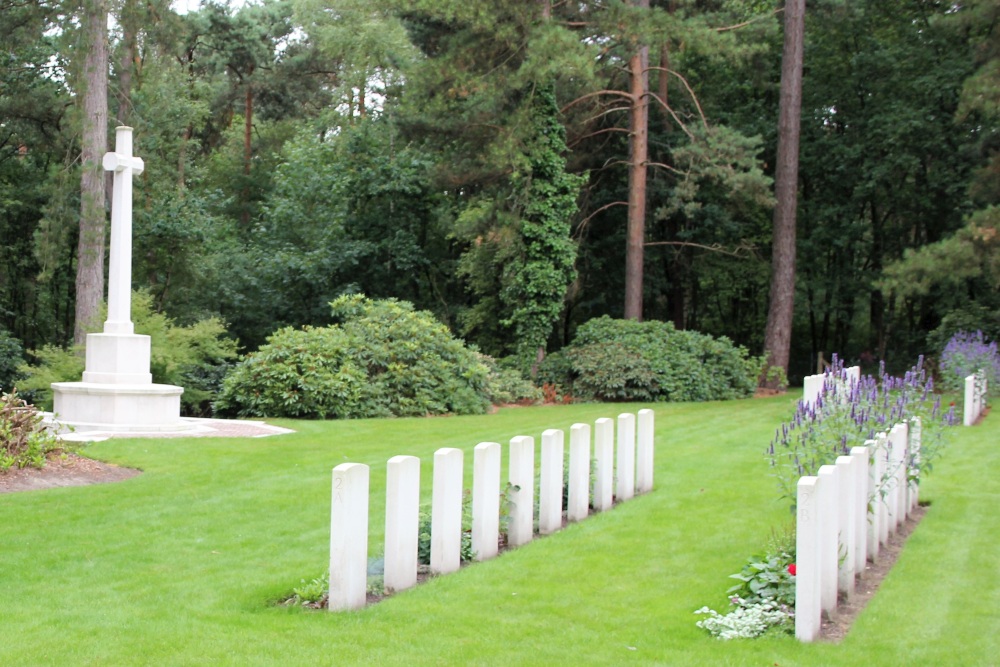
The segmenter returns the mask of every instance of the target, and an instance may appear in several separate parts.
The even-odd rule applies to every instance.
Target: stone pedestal
[[[193,428],[192,424],[180,419],[180,399],[183,389],[177,386],[157,384],[118,384],[83,382],[52,383],[54,398],[54,418],[57,423],[77,431],[140,432],[161,431],[175,431]]]

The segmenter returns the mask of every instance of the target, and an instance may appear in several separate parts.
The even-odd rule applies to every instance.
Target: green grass
[[[381,550],[385,461],[394,454],[419,455],[427,496],[433,451],[443,445],[463,448],[470,481],[473,446],[483,440],[505,443],[514,435],[531,434],[619,413],[626,407],[593,405],[508,409],[491,416],[342,422],[280,422],[299,431],[294,435],[257,439],[114,440],[89,446],[87,455],[143,469],[145,474],[122,483],[1,495],[0,500],[0,665],[146,665],[558,664],[769,665],[1000,665],[1000,546],[998,421],[994,418],[975,428],[960,428],[920,495],[934,503],[882,587],[841,645],[803,645],[790,638],[718,642],[696,627],[694,610],[706,604],[722,610],[730,575],[790,517],[761,456],[777,425],[792,412],[792,397],[722,403],[657,405],[656,491],[496,559],[429,582],[357,613],[335,614],[274,606],[272,602],[325,569],[328,557],[331,467],[354,460],[372,465],[371,552]]]

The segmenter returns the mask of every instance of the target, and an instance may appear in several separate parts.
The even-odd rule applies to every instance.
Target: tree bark
[[[84,4],[84,38],[86,46],[82,84],[82,144],[81,211],[77,258],[74,342],[78,344],[85,343],[87,330],[97,324],[100,303],[104,295],[104,262],[106,229],[105,176],[101,161],[107,149],[108,106],[107,101],[108,79],[107,7],[104,0],[88,0]]]
[[[125,0],[122,6],[120,21],[122,32],[120,67],[118,78],[116,122],[120,125],[129,125],[129,117],[132,109],[131,98],[132,81],[135,70],[135,62],[137,47],[138,19],[137,13],[136,0]]]
[[[629,63],[630,85],[630,139],[628,215],[627,219],[624,318],[642,321],[643,311],[643,276],[648,154],[649,80],[649,45],[639,44]],[[649,0],[634,0],[634,6],[649,9]]]
[[[805,0],[786,0],[784,15],[784,42],[783,46],[777,154],[775,169],[775,190],[776,204],[773,217],[772,270],[769,307],[765,333],[765,352],[769,367],[781,367],[787,376],[788,370],[794,310],[799,143],[801,114]]]

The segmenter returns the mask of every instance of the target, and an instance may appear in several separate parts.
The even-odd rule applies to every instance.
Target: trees
[[[580,323],[607,314],[657,320],[729,337],[755,350],[784,348],[792,377],[811,367],[815,351],[837,349],[850,357],[916,353],[926,333],[962,308],[992,313],[991,205],[997,204],[996,7],[979,0],[948,7],[916,0],[815,3],[806,17],[799,179],[789,178],[777,145],[781,39],[773,3],[758,0],[573,3],[434,0],[273,0],[236,6],[211,3],[190,14],[176,15],[165,0],[121,0],[110,39],[111,113],[136,127],[136,150],[148,163],[135,204],[135,286],[149,288],[155,306],[184,324],[218,313],[250,349],[280,325],[327,324],[327,301],[354,291],[408,300],[431,311],[485,351],[530,370],[540,351],[565,346]],[[89,196],[81,200],[85,83],[84,38],[90,14],[47,0],[29,3],[0,0],[8,58],[0,66],[0,269],[0,323],[29,347],[68,339],[76,306],[86,310],[103,239],[103,172],[90,169]],[[797,222],[783,205],[772,219],[771,173],[781,200],[798,191]],[[884,268],[919,247],[909,268],[880,281]],[[768,281],[776,280],[770,304],[784,312],[768,322]],[[960,289],[931,284],[936,272],[951,279]],[[92,276],[74,293],[76,267]],[[788,260],[769,271],[771,252]],[[82,210],[95,222],[81,235]],[[90,147],[90,165],[105,149]],[[86,0],[99,11],[108,0]]]

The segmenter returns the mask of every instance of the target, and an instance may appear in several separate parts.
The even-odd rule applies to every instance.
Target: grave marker
[[[499,443],[484,442],[477,445],[474,451],[474,467],[472,513],[472,547],[476,561],[489,560],[498,554],[499,527],[499,511],[501,468],[501,447]]]
[[[835,464],[838,471],[839,496],[838,501],[839,536],[843,554],[843,558],[838,558],[838,590],[846,594],[848,600],[853,599],[855,592],[855,577],[856,515],[857,497],[856,490],[855,458],[851,456],[839,456]]]
[[[596,420],[595,427],[594,455],[596,467],[596,473],[594,485],[594,505],[596,511],[605,511],[613,507],[614,423],[610,418],[601,418]]]
[[[329,581],[330,585],[328,609],[334,611],[359,609],[366,604],[368,523],[369,466],[357,463],[346,463],[333,467]]]
[[[458,570],[460,566],[461,543],[462,535],[463,453],[461,449],[453,448],[441,448],[434,453],[432,505],[431,548],[431,570],[436,573],[443,574]]]
[[[868,453],[869,462],[868,469],[868,484],[867,503],[868,511],[866,515],[866,534],[867,556],[875,563],[879,554],[881,529],[880,524],[879,499],[879,488],[878,439],[866,441],[865,446]]]
[[[558,531],[562,527],[564,434],[562,430],[554,429],[548,429],[542,433],[539,502],[539,533],[545,535]]]
[[[508,530],[508,543],[512,546],[519,546],[530,542],[533,537],[534,467],[534,439],[529,436],[517,436],[510,441],[509,454],[509,480],[513,487],[510,493],[510,512]]]
[[[616,496],[619,501],[631,499],[635,494],[635,477],[636,469],[635,465],[636,451],[635,424],[635,415],[630,413],[622,413],[618,418],[617,484],[616,489]]]
[[[567,520],[572,521],[580,521],[587,517],[589,512],[590,490],[590,426],[586,424],[575,424],[571,428],[570,439],[567,514]]]
[[[867,562],[868,511],[869,457],[868,449],[864,447],[852,447],[851,456],[855,459],[854,472],[855,476],[854,487],[855,494],[854,521],[855,532],[854,569],[856,575],[863,575],[865,571]]]
[[[837,503],[839,492],[838,469],[833,465],[822,465],[818,471],[819,485],[819,507],[818,511],[820,528],[819,546],[820,550],[820,588],[821,608],[830,615],[836,614],[838,588],[839,524],[839,508]]]
[[[418,568],[419,515],[420,493],[420,459],[413,456],[394,456],[387,463],[384,574],[384,588],[390,592],[404,590],[416,584]]]
[[[636,489],[637,493],[647,493],[653,489],[654,469],[654,412],[649,409],[641,409],[637,415],[637,434]]]
[[[819,478],[814,476],[805,476],[800,478],[797,484],[796,504],[797,524],[796,538],[795,635],[800,641],[811,642],[818,638],[821,627],[821,612],[820,571],[821,563],[820,548],[822,524],[819,519]]]

